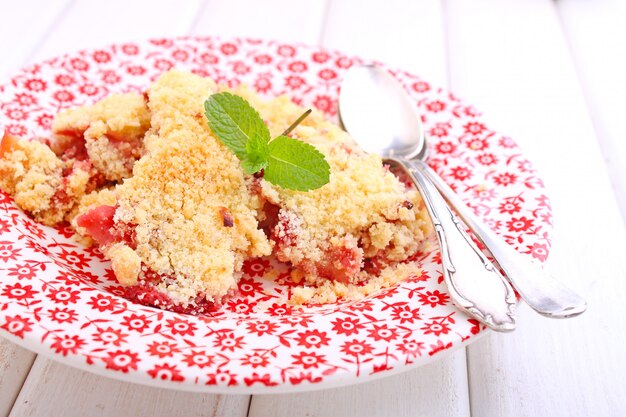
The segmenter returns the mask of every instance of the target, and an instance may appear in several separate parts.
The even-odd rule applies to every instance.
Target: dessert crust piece
[[[74,207],[90,186],[90,167],[88,163],[73,161],[64,161],[57,157],[45,144],[34,141],[27,141],[5,134],[0,144],[0,189],[12,195],[19,207],[31,214],[35,220],[46,225],[55,225],[72,217]]]
[[[143,136],[150,126],[150,115],[147,105],[143,96],[135,93],[113,94],[90,106],[83,106],[62,111],[55,117],[52,127],[54,139],[51,143],[51,148],[59,155],[68,154],[74,154],[81,159],[89,159],[97,171],[103,175],[106,180],[113,181],[118,181],[131,175],[134,162],[140,157],[143,151]]]
[[[355,143],[351,137],[336,125],[328,121],[320,113],[314,112],[293,131],[292,136],[313,145],[324,154],[331,167],[330,182],[317,190],[302,192],[283,189],[261,179],[260,184],[261,194],[269,203],[279,208],[271,233],[275,244],[274,252],[279,260],[290,262],[303,272],[309,282],[322,282],[326,279],[333,279],[345,283],[357,283],[366,278],[363,268],[374,262],[378,269],[395,262],[406,260],[417,252],[421,241],[432,231],[432,226],[420,195],[414,188],[410,188],[384,166],[379,155],[365,154]],[[274,138],[305,110],[284,96],[270,101],[263,100],[243,86],[236,93],[246,98],[268,123]]]
[[[268,255],[271,251],[270,242],[258,225],[257,218],[261,203],[259,198],[248,191],[253,178],[245,177],[239,161],[212,133],[203,114],[203,104],[207,97],[216,90],[212,80],[186,73],[172,71],[164,74],[153,84],[148,92],[152,126],[145,139],[146,154],[135,164],[133,176],[116,187],[117,205],[115,220],[132,226],[135,252],[145,267],[164,277],[159,286],[176,300],[186,304],[200,293],[211,301],[218,300],[236,287],[237,275],[245,258]],[[114,263],[123,264],[119,256],[129,256],[128,250],[104,252]],[[132,282],[131,277],[124,277],[125,281]],[[228,212],[228,222],[223,216]]]

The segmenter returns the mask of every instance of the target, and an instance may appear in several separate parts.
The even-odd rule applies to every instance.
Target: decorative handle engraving
[[[489,327],[498,331],[512,331],[515,327],[515,315],[516,299],[514,291],[497,269],[480,250],[465,231],[463,226],[433,184],[413,165],[412,161],[391,158],[387,161],[395,162],[404,167],[411,176],[422,195],[434,225],[439,242],[442,255],[443,274],[452,300],[457,306]]]
[[[586,310],[586,302],[582,297],[544,271],[540,264],[519,253],[482,222],[477,217],[464,203],[456,193],[423,161],[411,161],[417,169],[433,183],[446,198],[470,229],[487,248],[504,272],[509,281],[529,306],[544,316],[555,318],[564,318],[576,316]]]

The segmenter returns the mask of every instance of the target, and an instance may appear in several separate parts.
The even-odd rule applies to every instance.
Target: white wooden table
[[[548,268],[586,296],[590,307],[584,315],[567,321],[550,321],[521,308],[518,329],[512,334],[491,334],[443,359],[416,370],[363,385],[309,393],[268,396],[238,396],[184,393],[145,387],[107,379],[61,365],[0,339],[0,415],[128,416],[369,416],[626,416],[626,235],[624,225],[626,214],[626,90],[626,4],[618,0],[418,0],[264,0],[92,1],[82,0],[0,0],[0,77],[28,63],[81,48],[91,48],[119,41],[188,34],[257,37],[319,44],[401,67],[449,89],[481,109],[492,126],[513,136],[541,173],[553,203],[555,234]]]

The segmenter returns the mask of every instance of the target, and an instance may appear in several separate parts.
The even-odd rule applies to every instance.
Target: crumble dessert
[[[293,293],[296,301],[333,301],[336,297],[368,292],[391,283],[389,268],[413,257],[432,227],[419,194],[385,168],[379,156],[365,154],[342,129],[314,113],[295,129],[291,136],[313,145],[324,154],[331,168],[329,184],[307,192],[282,189],[264,180],[262,174],[246,175],[238,158],[212,133],[204,114],[203,103],[211,94],[225,90],[210,79],[172,70],[162,75],[144,95],[113,95],[96,104],[68,110],[56,116],[49,146],[5,136],[0,145],[0,188],[13,195],[18,205],[48,226],[69,220],[79,235],[93,239],[110,262],[118,281],[127,288],[127,297],[138,302],[184,312],[201,313],[213,310],[235,289],[245,259],[270,255],[292,266],[291,280],[303,285]],[[304,111],[284,96],[266,102],[245,87],[233,92],[247,99],[259,112],[275,137]]]

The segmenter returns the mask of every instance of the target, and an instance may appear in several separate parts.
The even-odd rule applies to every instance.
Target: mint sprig
[[[210,127],[218,138],[240,159],[243,160],[247,153],[246,145],[253,135],[258,135],[267,142],[270,138],[270,134],[269,130],[255,109],[244,99],[238,96],[225,92],[224,93],[214,94],[205,102],[205,113],[209,121]]]
[[[310,144],[285,136],[290,132],[309,114],[310,110],[297,119],[283,134],[272,140],[268,129],[263,120],[257,112],[244,98],[224,92],[211,95],[205,102],[205,113],[210,127],[219,140],[223,142],[242,162],[242,167],[248,175],[264,170],[264,178],[271,183],[282,188],[301,191],[307,191],[319,188],[329,182],[330,167],[323,154]]]

